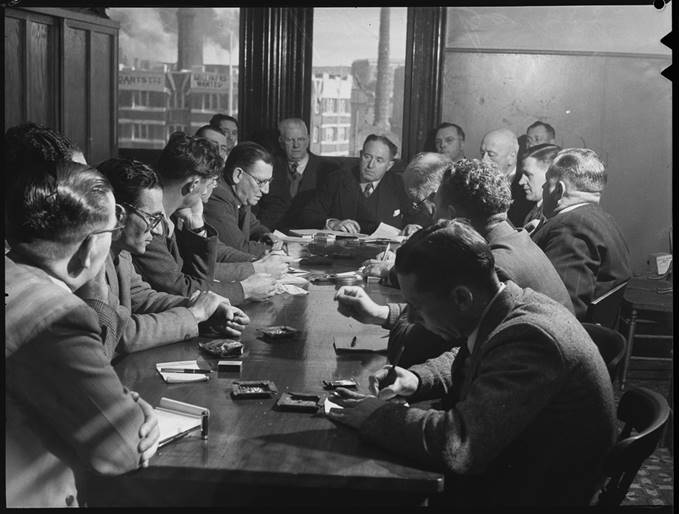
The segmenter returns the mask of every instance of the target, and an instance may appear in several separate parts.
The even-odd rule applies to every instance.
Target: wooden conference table
[[[339,314],[334,300],[335,284],[311,285],[307,296],[278,295],[265,302],[247,304],[244,309],[252,320],[241,339],[245,347],[241,372],[213,372],[209,381],[185,384],[166,384],[155,370],[155,363],[196,359],[208,362],[215,371],[219,359],[203,353],[196,345],[200,339],[177,343],[126,356],[114,366],[124,384],[137,392],[154,407],[163,396],[210,408],[209,437],[205,442],[197,432],[163,446],[151,460],[149,467],[115,479],[97,479],[91,487],[90,505],[277,505],[378,505],[420,503],[443,489],[443,474],[424,470],[414,463],[362,441],[355,430],[337,425],[321,415],[273,410],[275,399],[231,399],[231,385],[234,380],[272,380],[280,391],[325,393],[321,380],[356,377],[360,391],[367,391],[369,376],[386,363],[386,357],[380,353],[337,355],[332,347],[333,336],[386,335],[387,331],[379,327],[364,325]],[[267,342],[259,338],[257,329],[273,325],[289,325],[301,331],[295,339]],[[377,302],[399,301],[400,291],[369,282],[365,288]],[[304,269],[333,272],[355,270],[364,254],[357,258],[337,260],[322,268],[300,265]]]

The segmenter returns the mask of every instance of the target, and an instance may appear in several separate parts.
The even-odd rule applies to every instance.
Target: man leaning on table
[[[446,489],[440,501],[453,506],[538,506],[587,505],[597,487],[605,456],[615,441],[614,399],[610,378],[597,348],[574,316],[555,301],[530,289],[522,289],[512,282],[501,283],[494,270],[494,257],[486,241],[467,224],[454,220],[417,231],[398,251],[395,266],[403,296],[421,317],[426,328],[451,341],[464,341],[455,359],[451,351],[408,369],[396,367],[393,374],[387,367],[377,372],[372,385],[377,398],[339,389],[333,400],[345,408],[331,410],[330,419],[357,429],[365,439],[446,473]],[[406,397],[410,403],[426,399],[441,399],[441,409],[409,407],[387,401],[396,396]]]

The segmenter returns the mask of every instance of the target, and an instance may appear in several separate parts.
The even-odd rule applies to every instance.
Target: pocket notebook
[[[154,410],[157,415],[160,433],[159,446],[160,447],[176,439],[196,430],[200,429],[203,438],[207,438],[207,428],[209,417],[209,409],[199,406],[194,405],[163,397],[161,398],[158,406]]]
[[[161,369],[166,369],[203,370],[208,369],[204,366],[200,366],[196,360],[192,360],[190,361],[177,361],[158,363],[156,365],[156,369],[166,383],[178,383],[201,382],[207,381],[209,378],[209,373],[193,373],[169,372],[161,371]]]
[[[388,345],[388,338],[386,337],[375,335],[362,334],[354,337],[349,335],[343,336],[334,336],[333,341],[333,346],[337,354],[343,353],[376,352],[386,352]]]

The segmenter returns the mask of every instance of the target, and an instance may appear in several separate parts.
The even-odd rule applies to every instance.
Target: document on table
[[[377,240],[375,239],[384,240],[388,240],[395,243],[402,243],[405,237],[401,235],[401,231],[398,229],[392,226],[382,222],[381,221],[376,230],[371,234],[367,237],[366,241]]]
[[[272,234],[273,239],[286,242],[290,242],[307,243],[311,242],[313,235],[308,235],[299,237],[291,236],[286,235],[276,229]]]
[[[154,409],[158,422],[160,434],[159,443],[159,447],[167,443],[197,429],[201,429],[205,438],[207,435],[207,425],[209,418],[209,411],[207,408],[181,402],[164,397],[160,399],[159,406]]]
[[[195,359],[190,361],[177,361],[157,363],[156,366],[158,372],[166,383],[178,383],[201,382],[209,380],[209,373],[195,373],[165,372],[159,371],[162,369],[193,369],[197,370],[206,369],[205,366],[201,367]]]
[[[361,239],[370,237],[366,234],[356,233],[351,233],[343,231],[339,231],[324,229],[291,229],[290,232],[302,237],[312,237],[317,233],[333,235],[339,238],[356,238]]]

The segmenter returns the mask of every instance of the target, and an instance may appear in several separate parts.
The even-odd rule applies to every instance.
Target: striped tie
[[[374,187],[372,183],[370,181],[365,187],[364,192],[364,196],[367,198],[369,198],[373,192],[374,191]]]

